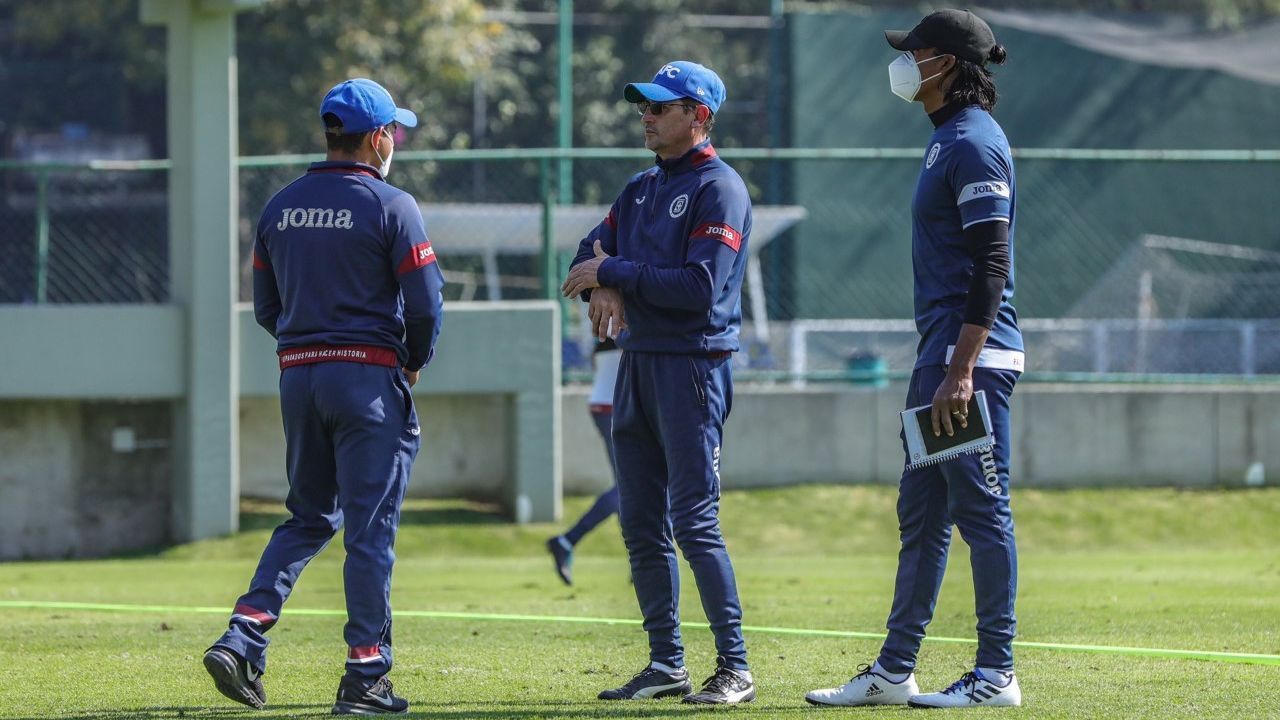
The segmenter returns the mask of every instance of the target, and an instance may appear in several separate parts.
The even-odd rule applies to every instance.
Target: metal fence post
[[[1255,322],[1247,321],[1240,324],[1241,344],[1241,374],[1247,377],[1254,377],[1257,373],[1257,327]]]
[[[573,147],[573,91],[572,68],[573,16],[573,0],[560,0],[558,10],[558,92],[559,114],[557,125],[557,139],[559,148],[568,149]],[[558,165],[559,201],[564,204],[572,204],[572,186],[573,158],[561,156]]]
[[[539,171],[542,206],[542,265],[544,292],[544,297],[548,299],[556,299],[556,264],[553,209],[555,204],[555,197],[551,183],[550,158],[545,155],[539,158]]]
[[[36,268],[36,303],[41,304],[47,303],[48,277],[49,239],[50,226],[48,202],[48,193],[50,177],[50,171],[46,168],[38,168],[37,173],[37,186],[36,223],[37,233]]]

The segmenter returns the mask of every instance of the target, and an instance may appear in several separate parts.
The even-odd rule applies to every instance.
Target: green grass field
[[[305,614],[301,609],[342,611],[341,548],[337,541],[308,568],[275,630],[267,675],[268,710],[253,713],[217,695],[198,661],[203,650],[225,627],[226,612],[245,585],[280,510],[272,505],[246,504],[242,534],[112,561],[0,563],[0,717],[139,718],[293,717],[327,715],[343,665],[342,613]],[[573,589],[559,584],[541,544],[558,527],[507,525],[483,506],[459,502],[415,502],[405,509],[394,586],[397,691],[412,701],[414,718],[554,718],[686,716],[700,711],[669,700],[609,705],[593,698],[600,689],[618,684],[645,665],[647,644],[639,625],[413,615],[415,611],[636,620],[638,614],[616,525],[608,522],[580,546]],[[1021,566],[1019,613],[1021,641],[1280,655],[1280,489],[1249,491],[1106,490],[1014,491]],[[836,714],[886,719],[922,713],[904,708],[818,709],[803,703],[805,690],[841,683],[877,654],[877,639],[782,633],[767,628],[883,632],[896,558],[895,493],[890,487],[814,487],[726,493],[722,515],[743,598],[749,651],[760,694],[751,706],[707,711],[754,717]],[[1280,664],[1226,662],[1024,647],[1016,650],[1024,707],[963,712],[968,716],[1212,718],[1280,717]],[[973,635],[973,603],[967,553],[958,536],[931,634],[968,639]],[[970,667],[975,646],[967,642],[925,642],[918,679],[926,691],[945,686]],[[706,627],[685,627],[689,669],[699,681],[711,672],[715,653]],[[166,606],[145,612],[14,607],[25,600]],[[688,624],[705,621],[687,573],[681,613]],[[570,517],[587,507],[588,497],[566,502]]]

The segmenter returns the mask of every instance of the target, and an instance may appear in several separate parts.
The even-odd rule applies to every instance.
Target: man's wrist
[[[620,290],[634,284],[635,266],[616,257],[608,257],[603,260],[597,270],[597,282],[601,286]]]
[[[612,287],[612,282],[610,262],[611,258],[605,258],[596,269],[596,280],[600,287]]]

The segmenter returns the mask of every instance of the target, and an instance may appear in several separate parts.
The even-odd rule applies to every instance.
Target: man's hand
[[[972,376],[953,364],[933,396],[931,416],[933,433],[937,438],[944,430],[949,437],[954,435],[953,421],[963,428],[967,428],[967,406],[973,394]]]
[[[406,369],[404,372],[407,382],[410,388],[415,386],[419,379],[420,371],[416,370],[411,371]]]
[[[561,289],[565,297],[573,298],[588,290],[601,287],[598,278],[598,269],[605,259],[612,257],[603,251],[600,241],[596,240],[593,247],[595,256],[573,267],[570,271]]]
[[[614,288],[602,288],[593,289],[588,308],[588,315],[592,323],[593,336],[602,341],[607,337],[616,338],[619,332],[626,327],[624,312],[624,304],[621,292]]]

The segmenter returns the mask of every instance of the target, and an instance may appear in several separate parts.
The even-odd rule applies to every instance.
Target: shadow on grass
[[[681,716],[718,711],[726,708],[710,706],[685,705],[673,700],[626,702],[610,702],[593,700],[558,702],[500,701],[481,701],[438,703],[416,702],[409,713],[397,717],[448,720],[470,718],[497,720],[550,717],[585,718],[637,718]],[[270,705],[259,711],[230,707],[149,707],[59,715],[64,720],[114,720],[128,718],[143,720],[165,720],[171,718],[186,718],[223,720],[240,717],[270,720],[311,716],[328,716],[332,706],[328,704]],[[805,705],[783,708],[750,704],[734,707],[734,714],[762,715],[768,716],[811,714],[811,709]],[[20,717],[13,720],[39,720],[35,717]]]
[[[509,523],[510,519],[499,505],[484,502],[460,500],[415,500],[406,500],[401,512],[400,525],[470,526],[504,524]],[[240,531],[268,530],[273,529],[290,516],[281,501],[255,500],[242,500],[240,511]]]
[[[273,706],[261,711],[232,707],[209,708],[204,707],[157,706],[104,711],[74,712],[56,716],[62,720],[122,720],[126,718],[142,720],[157,720],[173,718],[228,718],[249,717],[270,720],[299,717],[300,715],[329,714],[332,704],[298,704]],[[17,717],[12,720],[36,720],[49,716],[33,716],[31,717]]]

